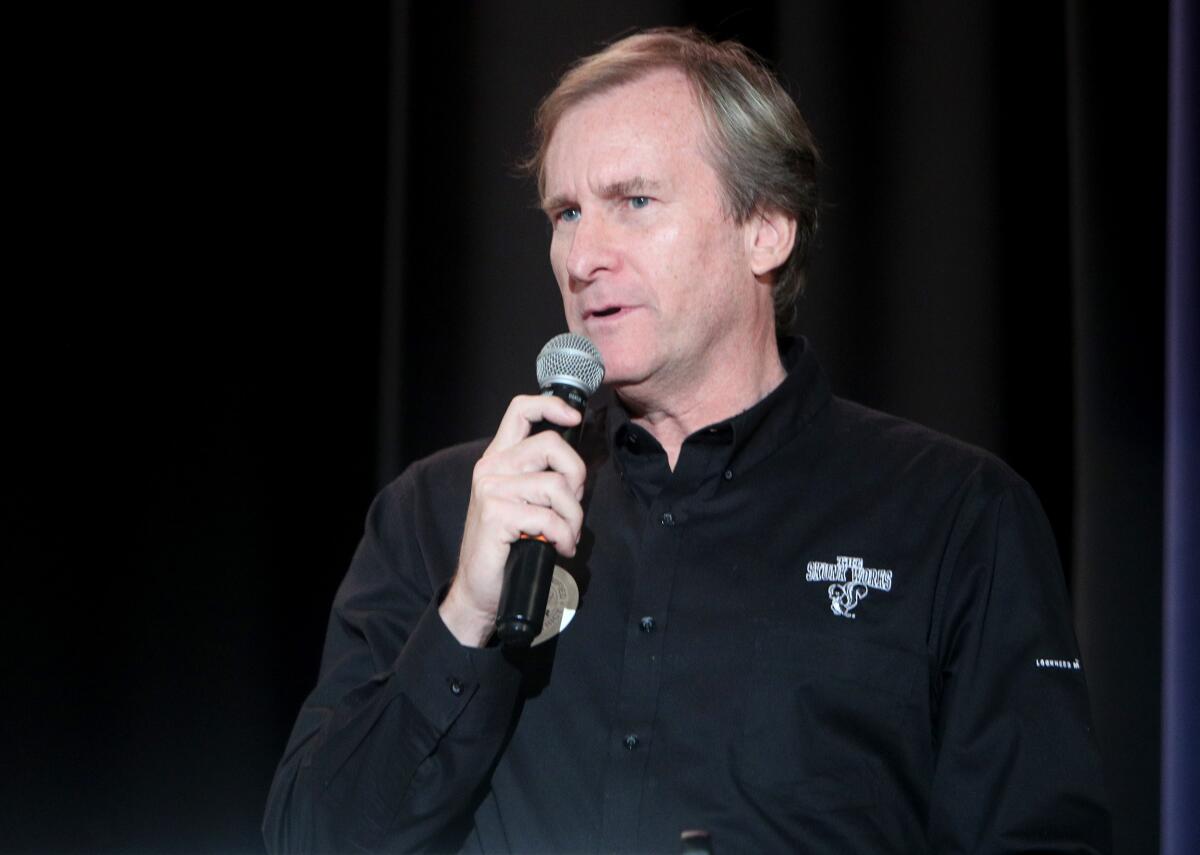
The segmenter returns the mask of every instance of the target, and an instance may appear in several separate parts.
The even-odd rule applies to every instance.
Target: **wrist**
[[[495,630],[495,616],[473,606],[461,595],[455,580],[438,608],[439,615],[447,628],[461,645],[473,647],[485,647]]]

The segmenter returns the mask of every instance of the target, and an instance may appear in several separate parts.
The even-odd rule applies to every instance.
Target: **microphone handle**
[[[523,535],[512,545],[505,567],[503,584],[496,621],[496,634],[503,645],[513,647],[527,647],[541,632],[557,554],[554,546],[540,536]],[[542,390],[542,394],[555,396],[564,400],[582,414],[586,406],[587,399],[580,389],[572,385],[555,383]],[[532,427],[531,434],[551,430],[559,433],[573,449],[577,447],[582,425],[565,427],[543,420]]]
[[[707,831],[699,830],[688,830],[681,833],[680,838],[680,855],[713,855],[713,850],[711,836]]]

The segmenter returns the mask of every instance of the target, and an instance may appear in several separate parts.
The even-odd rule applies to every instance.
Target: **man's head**
[[[782,331],[791,324],[803,286],[808,250],[818,222],[817,166],[819,157],[811,132],[793,100],[754,54],[736,42],[716,43],[693,29],[662,28],[635,34],[575,63],[540,105],[535,120],[535,153],[526,164],[536,177],[541,198],[546,199],[546,155],[562,116],[582,102],[665,69],[677,69],[687,80],[705,125],[705,154],[720,180],[725,210],[738,223],[744,222],[759,210],[772,209],[790,216],[796,223],[794,247],[785,262],[773,274],[776,327]]]

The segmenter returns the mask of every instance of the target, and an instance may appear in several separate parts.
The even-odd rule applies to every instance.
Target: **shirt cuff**
[[[444,733],[457,721],[456,728],[468,732],[488,733],[507,728],[514,710],[522,674],[504,655],[500,647],[476,648],[460,644],[444,623],[437,609],[446,593],[444,588],[433,599],[418,621],[392,668],[412,705],[437,731]]]

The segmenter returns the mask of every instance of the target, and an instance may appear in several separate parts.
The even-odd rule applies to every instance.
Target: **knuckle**
[[[494,477],[486,473],[480,473],[474,477],[472,485],[472,498],[482,501],[486,500],[493,491],[495,481]]]
[[[526,440],[530,446],[544,452],[553,448],[556,441],[562,441],[557,432],[552,430],[544,430],[530,436]]]
[[[492,474],[494,464],[492,458],[486,454],[474,464],[472,472],[472,480],[475,484],[481,482]]]
[[[501,501],[485,501],[480,504],[479,511],[479,518],[482,525],[488,528],[507,528],[510,524],[510,514],[506,503]]]
[[[528,406],[530,396],[526,394],[518,394],[512,398],[506,411],[506,416],[519,412]]]

